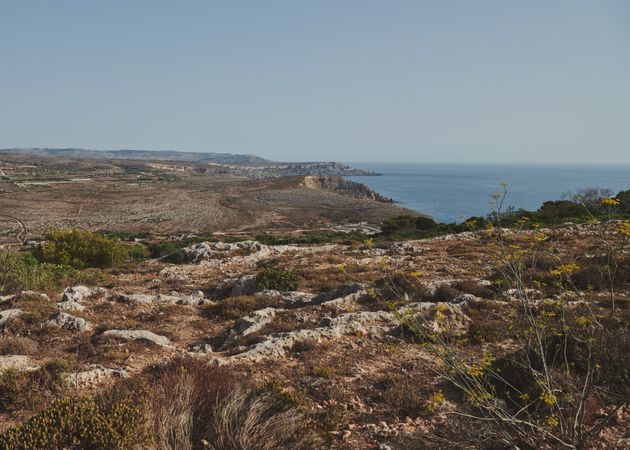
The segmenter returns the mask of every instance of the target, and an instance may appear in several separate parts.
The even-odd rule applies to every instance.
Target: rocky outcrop
[[[80,303],[84,301],[90,297],[105,293],[107,291],[104,289],[99,287],[95,288],[91,288],[81,285],[77,285],[79,286],[67,287],[63,293],[62,302],[67,301],[75,302]]]
[[[58,309],[68,311],[76,311],[80,312],[85,310],[86,308],[85,306],[75,301],[66,300],[55,304],[55,307]]]
[[[413,303],[400,308],[396,312],[382,311],[364,311],[356,313],[345,313],[333,318],[329,317],[322,318],[316,328],[279,333],[270,336],[262,342],[253,345],[242,352],[232,356],[219,356],[214,359],[220,364],[243,360],[256,362],[269,358],[282,358],[296,344],[310,339],[319,342],[326,339],[338,338],[344,335],[357,333],[372,337],[380,337],[400,326],[401,318],[405,318],[413,320],[432,331],[447,332],[453,335],[459,335],[467,331],[470,320],[464,313],[459,305],[455,305],[444,303]]]
[[[1,326],[5,325],[8,321],[12,319],[17,318],[23,314],[25,313],[22,310],[17,308],[15,308],[6,310],[0,312],[0,326]]]
[[[89,331],[93,329],[93,325],[88,321],[82,318],[74,316],[64,312],[60,312],[55,315],[48,321],[47,320],[47,325],[57,327],[64,328],[73,331],[77,331],[81,332],[85,331]]]
[[[283,310],[270,307],[255,311],[244,317],[238,320],[228,336],[223,346],[224,348],[232,345],[243,337],[261,330],[268,324],[272,322],[276,315],[276,313],[284,310]]]
[[[254,295],[257,290],[255,279],[253,275],[247,275],[240,277],[227,279],[214,289],[214,297],[218,299],[223,299],[229,297],[245,295]]]
[[[254,241],[243,241],[235,243],[215,242],[203,242],[181,249],[176,253],[165,258],[168,262],[186,263],[191,264],[198,263],[205,260],[220,259],[230,257],[264,253],[270,253],[269,247],[258,242]]]
[[[125,303],[140,305],[176,304],[192,306],[197,306],[205,303],[204,293],[201,291],[195,291],[187,295],[182,295],[176,292],[172,292],[171,294],[159,294],[155,295],[138,293],[130,294],[123,294],[115,295],[113,299],[120,302]]]
[[[321,189],[333,192],[346,196],[365,200],[369,200],[388,203],[393,203],[393,200],[382,195],[363,184],[359,183],[337,176],[318,176],[311,175],[305,177],[300,186],[309,189]]]
[[[148,341],[162,347],[173,347],[173,345],[167,337],[159,335],[147,330],[119,330],[114,329],[105,331],[98,336],[98,340],[103,341],[113,340],[136,341]]]
[[[128,378],[128,373],[124,370],[107,368],[96,365],[84,370],[71,374],[67,374],[65,379],[68,384],[75,388],[92,386],[95,385],[99,385],[110,379],[117,378]]]

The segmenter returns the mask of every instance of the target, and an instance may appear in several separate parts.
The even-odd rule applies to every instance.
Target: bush
[[[117,449],[146,448],[150,441],[146,428],[146,421],[140,407],[129,401],[110,402],[102,398],[73,399],[67,398],[54,402],[50,407],[33,417],[27,422],[9,430],[0,437],[0,448],[13,450],[54,449],[66,448],[71,449]]]
[[[63,391],[65,387],[63,376],[67,369],[67,364],[63,361],[53,361],[38,369],[33,371],[21,371],[13,369],[9,369],[0,373],[0,411],[4,412],[13,413],[23,410],[36,408],[47,403],[50,396],[57,394]]]
[[[67,284],[81,280],[85,278],[81,273],[71,267],[58,264],[41,263],[31,258],[13,252],[5,249],[0,249],[0,292],[5,293],[13,293],[25,290],[56,290]]]
[[[70,266],[79,269],[90,267],[113,267],[121,265],[129,259],[129,252],[126,246],[118,239],[96,234],[88,230],[73,229],[69,230],[49,230],[45,235],[46,242],[42,243],[34,250],[33,254],[39,261]]]
[[[266,268],[259,272],[255,277],[256,286],[258,291],[269,290],[276,290],[282,292],[286,292],[295,290],[299,287],[300,283],[299,277],[289,270],[277,268]]]

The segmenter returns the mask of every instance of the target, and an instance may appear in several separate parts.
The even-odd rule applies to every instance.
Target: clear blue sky
[[[253,1],[91,0],[0,0],[0,147],[56,147],[165,149],[251,153],[278,160],[561,162],[630,162],[630,1],[589,0],[463,1],[380,0]]]

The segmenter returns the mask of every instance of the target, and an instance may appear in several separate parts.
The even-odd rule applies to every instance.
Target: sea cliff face
[[[367,200],[371,200],[386,203],[393,203],[393,200],[382,195],[363,184],[348,180],[338,176],[329,176],[309,175],[304,178],[301,186],[311,189],[322,189],[338,193],[347,196]]]

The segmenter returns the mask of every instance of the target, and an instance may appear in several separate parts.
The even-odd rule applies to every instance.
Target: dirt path
[[[25,242],[28,230],[26,224],[20,219],[14,216],[13,216],[6,214],[1,214],[0,212],[0,217],[6,217],[10,219],[15,220],[20,226],[20,230],[16,235],[16,239],[19,244],[23,244]]]

